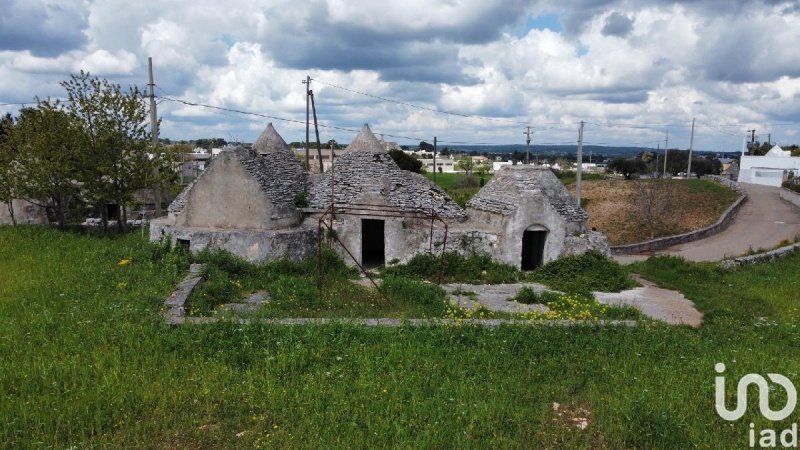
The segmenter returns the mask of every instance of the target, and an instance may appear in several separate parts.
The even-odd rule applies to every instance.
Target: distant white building
[[[766,155],[760,156],[756,156],[742,155],[739,171],[738,180],[740,182],[758,184],[772,186],[780,186],[790,175],[797,176],[800,172],[800,157],[792,157],[790,151],[785,151],[776,145]]]
[[[504,166],[511,166],[513,163],[510,161],[495,161],[493,162],[492,163],[492,171],[495,172],[499,170]]]
[[[437,157],[436,160],[436,170],[434,167],[433,158],[428,158],[420,159],[423,165],[423,168],[428,172],[432,172],[434,171],[442,173],[448,173],[463,172],[463,170],[457,170],[456,165],[458,161],[450,157]]]

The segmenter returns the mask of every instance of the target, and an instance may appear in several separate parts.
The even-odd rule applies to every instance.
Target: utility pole
[[[771,147],[771,133],[768,133],[768,146]]]
[[[667,171],[667,167],[668,147],[668,130],[666,130],[665,139],[665,149],[664,168],[663,177],[667,178],[666,177]]]
[[[654,171],[651,175],[655,178],[658,174],[658,170],[660,154],[660,143],[661,142],[657,143],[656,159],[655,164]]]
[[[158,151],[158,126],[156,105],[154,91],[154,82],[152,62],[152,57],[148,57],[149,96],[150,100],[151,138],[152,140],[153,152]],[[155,217],[160,217],[162,214],[161,204],[162,200],[161,195],[161,187],[158,181],[158,171],[157,167],[154,171],[155,179],[154,193],[155,211]],[[117,206],[121,208],[122,204]]]
[[[751,139],[748,153],[754,153],[755,143],[755,134],[756,130],[754,129],[752,130],[747,130],[751,135]]]
[[[530,126],[526,126],[527,130],[523,133],[526,134],[526,157],[525,164],[528,165],[530,164],[530,147],[531,137]]]
[[[582,161],[583,141],[584,121],[581,121],[580,123],[578,144],[577,149],[577,161],[576,184],[576,196],[577,206],[580,207],[581,205],[582,174]]]
[[[309,90],[313,115],[314,124],[316,139],[320,173],[324,173],[323,159],[322,161],[321,145],[318,126],[314,95],[312,90]]]
[[[686,177],[687,179],[691,177],[692,156],[693,150],[693,143],[695,127],[695,118],[693,118],[691,132],[689,151],[688,165]]]
[[[310,106],[309,102],[310,94],[310,88],[311,78],[307,75],[306,79],[302,83],[306,85],[306,122],[305,147],[306,169],[310,169],[310,153],[309,149],[310,129]]]
[[[435,183],[436,179],[437,167],[436,163],[437,145],[437,138],[438,137],[434,136],[433,145],[433,180]]]

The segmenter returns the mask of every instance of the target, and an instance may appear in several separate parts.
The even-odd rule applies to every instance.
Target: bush
[[[598,252],[591,251],[584,254],[564,257],[539,267],[528,275],[529,280],[543,283],[552,288],[568,292],[589,292],[593,291],[616,292],[633,287],[636,285],[625,270],[617,263]]]
[[[401,276],[425,279],[435,282],[439,281],[440,272],[442,282],[488,283],[492,284],[516,282],[519,278],[519,271],[515,267],[495,261],[489,256],[485,254],[474,254],[466,257],[456,252],[447,252],[442,256],[423,253],[414,256],[408,263],[383,269],[383,274],[393,276]]]
[[[533,288],[526,286],[520,289],[514,298],[516,302],[524,304],[534,304],[541,303],[540,297]]]
[[[800,193],[800,183],[797,183],[796,180],[789,180],[782,183],[782,186],[785,188],[795,192]]]
[[[213,267],[222,272],[232,275],[243,276],[252,274],[256,271],[256,266],[233,254],[224,250],[213,250],[204,249],[195,256],[195,260],[200,263],[204,263],[207,267]]]

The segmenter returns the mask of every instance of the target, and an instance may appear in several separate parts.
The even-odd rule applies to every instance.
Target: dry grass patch
[[[667,236],[696,230],[712,224],[718,220],[721,214],[738,198],[738,194],[730,189],[708,180],[603,180],[601,181],[588,181],[583,184],[583,197],[586,201],[585,208],[590,216],[588,225],[606,234],[612,245],[619,245],[640,242],[651,238],[650,227],[642,212],[642,192],[650,185],[657,182],[669,183],[668,196],[669,201],[665,212],[653,222],[653,237]],[[574,185],[569,188],[574,194]]]

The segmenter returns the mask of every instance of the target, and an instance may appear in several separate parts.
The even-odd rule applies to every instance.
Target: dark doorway
[[[178,249],[184,249],[187,251],[191,250],[190,249],[190,240],[188,239],[176,239],[176,243],[175,248]]]
[[[385,249],[384,224],[384,220],[366,219],[362,219],[362,265],[366,268],[371,268],[384,265],[385,261]]]
[[[526,230],[523,234],[521,266],[521,270],[532,270],[542,265],[543,261],[543,255],[547,234],[547,230]]]

